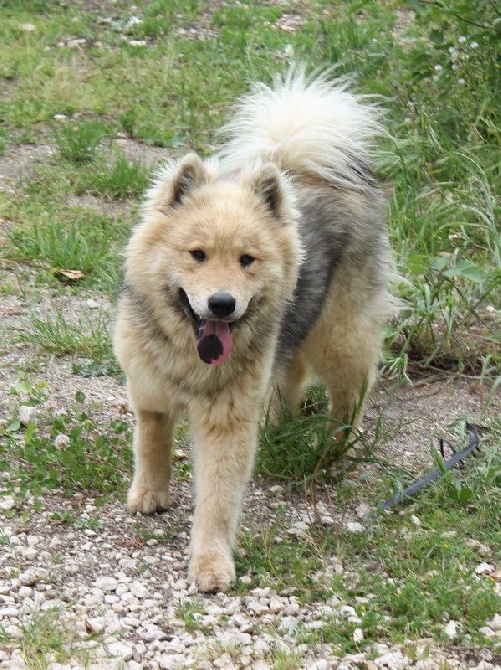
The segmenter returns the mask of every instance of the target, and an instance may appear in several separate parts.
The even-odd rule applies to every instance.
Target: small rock
[[[358,644],[363,641],[364,637],[362,628],[355,628],[352,635],[354,643]]]
[[[450,620],[446,625],[444,628],[444,631],[447,636],[450,640],[452,640],[456,638],[458,633],[457,628],[458,625],[456,621],[452,620]]]
[[[10,495],[5,495],[7,496],[1,496],[0,499],[0,510],[3,511],[7,511],[13,509],[15,506],[15,497]]]
[[[308,670],[327,670],[329,666],[328,667],[328,662],[324,659],[319,659],[309,666],[308,665]]]
[[[110,576],[104,576],[97,579],[95,583],[96,587],[104,592],[109,592],[117,590],[118,583],[117,579]]]
[[[339,611],[342,617],[350,621],[355,622],[359,622],[359,618],[356,611],[353,607],[346,605],[342,605]]]
[[[367,516],[370,512],[371,508],[368,504],[364,503],[361,503],[356,507],[355,512],[358,517],[362,519]]]
[[[493,618],[493,619],[487,622],[488,626],[494,631],[496,632],[501,631],[501,615],[497,613],[496,613]]]
[[[404,670],[404,669],[409,661],[409,659],[400,652],[396,651],[397,652],[389,652],[385,654],[376,660],[376,665],[380,668],[386,668],[390,670]]]
[[[486,562],[481,562],[475,569],[475,574],[478,575],[490,574],[490,573],[494,572],[494,567],[490,564]]]
[[[344,525],[349,532],[356,533],[364,532],[365,528],[364,527],[361,523],[357,522],[348,522]]]
[[[30,587],[47,578],[48,574],[46,570],[40,568],[38,569],[31,568],[27,570],[19,575],[19,585],[26,586]]]
[[[271,670],[271,666],[267,663],[263,661],[258,661],[253,663],[253,670]]]
[[[290,535],[296,536],[298,537],[302,537],[306,535],[309,528],[308,524],[303,521],[298,521],[293,524],[291,528],[288,528],[286,532]]]
[[[289,630],[294,630],[298,625],[298,619],[294,617],[290,616],[286,616],[280,621],[279,628]]]
[[[121,642],[113,642],[107,645],[107,650],[110,655],[121,659],[127,661],[132,659],[132,648],[128,645]]]
[[[149,592],[143,584],[137,581],[135,581],[130,584],[129,588],[131,593],[137,598],[143,599],[149,596]]]
[[[94,617],[86,619],[85,624],[85,628],[87,633],[92,634],[97,634],[101,633],[105,629],[106,623],[104,618],[100,617]]]

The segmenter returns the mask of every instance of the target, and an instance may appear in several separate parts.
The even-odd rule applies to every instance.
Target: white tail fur
[[[329,78],[329,71],[310,79],[302,68],[292,68],[285,77],[277,77],[272,88],[262,83],[254,85],[253,90],[238,101],[234,117],[222,130],[230,138],[220,152],[223,170],[239,170],[248,162],[268,159],[277,161],[283,170],[318,176],[333,184],[358,188],[367,186],[367,169],[374,138],[384,132],[380,123],[381,111],[376,105],[364,102],[363,97],[347,91],[347,81]]]

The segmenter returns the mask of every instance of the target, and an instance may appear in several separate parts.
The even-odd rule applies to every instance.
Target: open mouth
[[[229,323],[228,321],[220,320],[210,320],[200,317],[192,308],[186,293],[181,287],[178,292],[181,307],[189,319],[194,329],[197,349],[200,359],[207,364],[219,365],[225,362],[230,355],[233,344],[231,331],[236,322]]]

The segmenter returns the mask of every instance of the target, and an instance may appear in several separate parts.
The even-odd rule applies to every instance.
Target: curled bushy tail
[[[346,80],[331,79],[328,72],[315,77],[307,77],[303,69],[294,68],[284,77],[277,77],[273,87],[262,84],[254,85],[253,90],[238,101],[234,117],[222,130],[230,138],[219,154],[224,168],[231,171],[240,169],[246,163],[261,159],[269,159],[277,161],[283,170],[320,177],[335,185],[363,188],[372,183],[370,172],[370,151],[375,137],[384,133],[380,121],[381,113],[377,106],[364,101],[363,96],[358,96],[348,91]]]

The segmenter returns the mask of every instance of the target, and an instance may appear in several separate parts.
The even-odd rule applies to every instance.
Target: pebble
[[[451,620],[444,626],[444,631],[447,636],[450,640],[452,640],[456,638],[458,633],[458,625],[456,621],[452,620]]]
[[[122,642],[118,641],[117,642],[113,642],[107,645],[107,650],[110,655],[118,658],[124,661],[132,659],[132,650],[131,646]]]
[[[495,632],[501,632],[501,615],[497,613],[496,613],[493,618],[493,619],[487,622],[488,626]]]
[[[26,586],[30,587],[47,578],[48,574],[47,570],[40,568],[31,568],[19,574],[19,585]]]
[[[6,495],[4,496],[0,496],[0,510],[5,511],[12,510],[15,506],[15,497],[10,495]],[[12,538],[11,540],[11,545],[12,543]]]
[[[478,575],[490,574],[490,573],[494,572],[494,566],[486,562],[481,562],[475,569],[475,574]]]
[[[378,668],[386,668],[389,670],[405,670],[406,665],[411,661],[399,651],[394,651],[387,653],[375,660],[375,662]]]
[[[100,591],[107,592],[116,591],[118,584],[118,580],[112,577],[107,576],[103,576],[96,580],[95,585]]]

